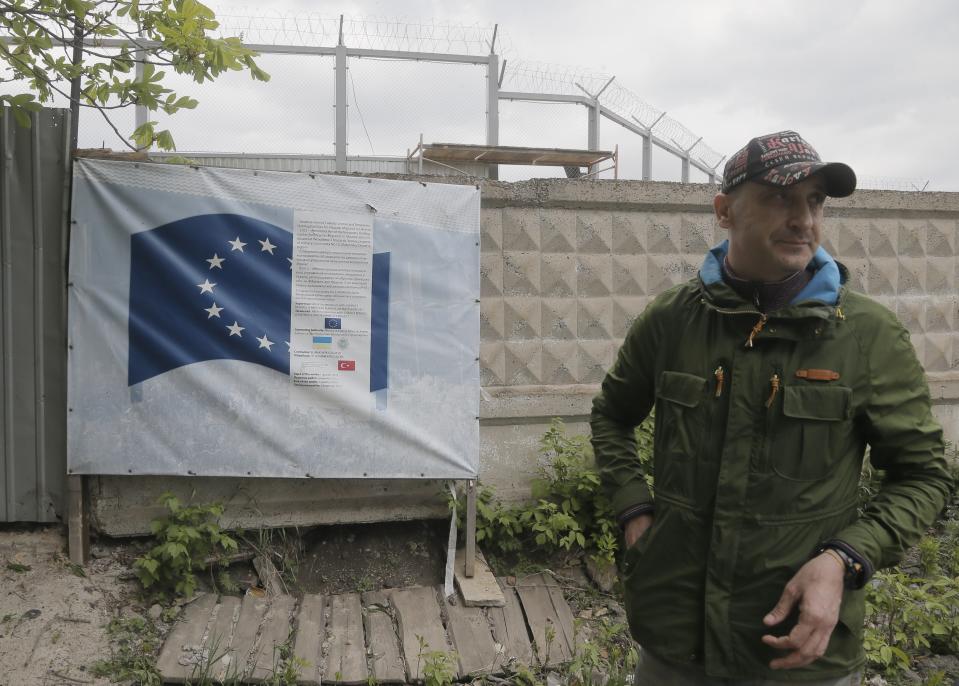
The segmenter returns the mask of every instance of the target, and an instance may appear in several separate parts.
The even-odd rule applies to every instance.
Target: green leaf
[[[156,136],[156,146],[162,150],[175,150],[175,146],[173,138],[169,130],[160,131]]]

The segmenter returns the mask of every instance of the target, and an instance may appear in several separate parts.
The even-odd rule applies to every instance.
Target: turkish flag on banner
[[[338,360],[338,371],[355,371],[355,360]]]

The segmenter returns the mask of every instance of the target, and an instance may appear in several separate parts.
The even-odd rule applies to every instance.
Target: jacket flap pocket
[[[836,386],[824,387],[802,386],[786,386],[783,401],[783,413],[787,416],[800,419],[810,419],[824,421],[840,421],[848,417],[851,400],[851,389],[847,387]]]
[[[663,371],[661,376],[657,395],[664,399],[686,407],[696,407],[702,400],[706,383],[704,378],[681,372]]]

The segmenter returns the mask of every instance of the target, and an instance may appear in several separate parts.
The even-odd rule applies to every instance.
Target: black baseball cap
[[[753,138],[730,158],[724,168],[721,190],[725,194],[749,180],[768,185],[787,187],[803,180],[816,173],[826,182],[825,193],[832,197],[844,197],[853,193],[856,187],[856,174],[847,164],[836,162],[824,163],[814,148],[795,131],[782,131]]]

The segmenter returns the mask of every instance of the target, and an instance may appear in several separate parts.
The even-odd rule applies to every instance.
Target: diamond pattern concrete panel
[[[651,213],[646,216],[647,226],[647,253],[658,255],[676,255],[682,253],[680,248],[681,242],[681,215],[674,213]]]
[[[873,257],[897,257],[896,242],[898,235],[898,222],[887,220],[875,220],[869,222],[868,243],[868,247],[869,255]]]
[[[927,241],[927,254],[936,257],[951,257],[956,255],[957,231],[957,221],[941,220],[943,221],[926,221],[925,226]]]
[[[580,383],[598,383],[602,381],[607,370],[611,365],[616,346],[612,341],[580,341],[577,345],[577,360]]]
[[[950,257],[934,257],[930,255],[925,262],[926,279],[924,293],[931,295],[946,295],[956,293],[955,259]]]
[[[903,295],[923,295],[925,291],[926,260],[918,258],[899,258],[898,281],[898,287],[893,293]],[[885,290],[884,292],[876,294],[886,294]]]
[[[959,296],[954,295],[950,297],[935,297],[923,298],[925,309],[925,331],[936,333],[956,332],[957,326],[957,319],[959,319]]]
[[[866,226],[854,221],[844,220],[836,223],[835,227],[830,233],[835,236],[834,244],[840,256],[847,257],[867,257],[866,247],[867,233]]]
[[[484,208],[481,266],[481,379],[485,385],[587,384],[599,382],[631,325],[654,296],[695,276],[706,251],[727,236],[708,212],[620,210],[548,206]],[[959,222],[951,218],[896,217],[892,211],[861,216],[846,214],[826,218],[822,246],[849,268],[848,288],[863,292],[894,311],[909,331],[920,359],[930,371],[947,371],[959,367],[959,293]]]
[[[612,339],[612,302],[607,298],[582,298],[578,300],[577,319],[578,340],[588,340],[592,339],[607,340]]]
[[[480,378],[482,386],[502,386],[507,385],[505,367],[505,345],[501,342],[480,342]]]
[[[480,286],[481,298],[502,296],[503,288],[503,273],[504,263],[502,255],[497,253],[482,253],[480,257]]]
[[[538,296],[540,292],[540,256],[538,252],[503,252],[504,263],[503,278],[503,294],[507,296]]]
[[[529,298],[505,298],[504,303],[504,338],[508,340],[532,340],[541,338],[541,306],[537,299]]]
[[[540,247],[540,218],[541,210],[537,208],[503,208],[503,251],[538,251]]]
[[[544,298],[541,303],[541,320],[543,339],[550,339],[571,340],[577,338],[577,302],[575,298]]]
[[[713,225],[714,221],[710,215],[681,215],[681,247],[684,254],[691,255],[703,255],[719,241],[714,241]]]
[[[486,253],[501,253],[503,248],[503,210],[500,208],[488,208],[481,211],[481,252]]]
[[[546,213],[542,218],[541,227],[541,249],[543,253],[570,253],[576,251],[576,231],[577,219],[575,214],[571,211],[559,212],[554,211]]]
[[[619,296],[634,296],[645,295],[647,279],[647,258],[643,255],[612,255],[611,272],[612,293]]]
[[[612,220],[610,214],[604,211],[595,211],[589,212],[581,211],[576,214],[576,248],[579,253],[598,253],[609,254],[612,240]]]
[[[575,295],[577,276],[575,255],[567,253],[557,253],[553,254],[543,254],[541,258],[541,269],[540,273],[541,293],[544,297],[567,297]]]
[[[924,365],[927,372],[948,371],[952,368],[954,356],[953,355],[953,350],[955,335],[950,333],[946,334],[932,334],[930,333],[925,335]]]
[[[623,339],[634,321],[642,313],[650,299],[643,297],[613,297],[612,324],[612,331],[613,335],[616,340]]]
[[[608,253],[604,255],[578,255],[576,267],[577,281],[577,288],[576,292],[579,297],[593,298],[609,296],[612,290],[612,276],[611,257]]]
[[[541,383],[542,357],[542,341],[518,341],[505,343],[505,365],[506,385],[516,386],[521,385],[535,385]]]
[[[576,366],[578,360],[577,353],[577,342],[571,341],[544,341],[542,352],[542,378],[544,384],[553,385],[562,385],[579,383],[579,377]]]
[[[898,255],[901,257],[923,257],[925,254],[925,232],[921,231],[916,222],[911,222],[907,220],[898,223]]]
[[[910,298],[908,299],[898,299],[895,312],[898,318],[910,333],[919,334],[926,331],[926,307],[920,298]]]
[[[504,319],[504,304],[502,298],[483,298],[481,301],[480,318],[480,331],[481,341],[499,341],[503,339],[505,330]]]
[[[636,213],[612,213],[611,220],[612,244],[612,253],[619,255],[627,255],[642,254],[646,253],[645,244],[645,227],[640,215]]]

